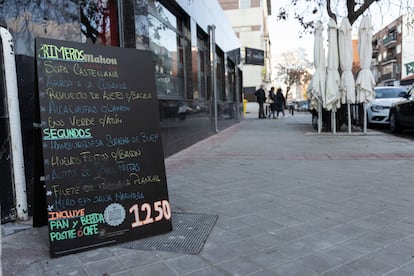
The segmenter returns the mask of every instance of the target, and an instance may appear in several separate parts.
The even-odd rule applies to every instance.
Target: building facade
[[[34,171],[41,175],[42,166],[33,161],[33,152],[42,150],[33,144],[34,130],[33,125],[35,112],[39,107],[35,105],[36,77],[34,50],[36,38],[40,37],[125,48],[132,48],[151,51],[153,55],[161,131],[165,156],[169,156],[213,134],[238,122],[240,113],[242,75],[238,65],[241,45],[217,0],[175,0],[57,0],[17,1],[5,0],[0,3],[0,22],[12,35],[14,43],[22,133],[28,204],[30,213],[32,201],[34,181]],[[0,119],[1,142],[7,153],[1,156],[0,165],[1,175],[6,178],[2,185],[13,185],[13,176],[8,163],[11,156],[8,131],[8,114],[3,114]],[[2,222],[13,219],[13,205],[3,209],[4,200],[13,202],[13,195],[2,193]],[[1,91],[3,106],[1,113],[6,113],[6,93]],[[138,79],[140,70],[147,70],[136,64]],[[1,190],[13,191],[13,188],[0,186]]]
[[[374,77],[378,86],[395,86],[402,85],[406,86],[411,85],[414,81],[414,30],[412,26],[412,15],[402,15],[375,34],[373,36],[372,42],[373,54],[372,69]]]
[[[269,38],[268,21],[268,16],[271,15],[271,0],[219,0],[236,34],[240,39],[242,47],[242,57],[246,57],[246,50],[255,49],[263,51],[263,65],[255,64],[250,64],[245,58],[243,65],[243,87],[244,97],[250,101],[255,101],[254,92],[261,84],[265,84],[269,91],[271,84],[271,42]]]

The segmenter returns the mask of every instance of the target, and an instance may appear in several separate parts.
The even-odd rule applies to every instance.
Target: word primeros
[[[70,61],[81,61],[85,60],[84,51],[72,47],[58,46],[51,44],[42,44],[38,52],[38,56],[39,58],[48,59],[52,59]]]

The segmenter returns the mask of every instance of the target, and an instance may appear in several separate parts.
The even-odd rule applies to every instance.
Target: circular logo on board
[[[104,218],[107,224],[111,226],[117,226],[121,224],[124,220],[126,216],[126,213],[124,208],[121,204],[117,203],[112,203],[105,208],[104,214]]]

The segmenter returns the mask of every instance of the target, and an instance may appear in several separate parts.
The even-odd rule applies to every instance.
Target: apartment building
[[[411,85],[414,81],[414,30],[412,25],[413,15],[402,15],[373,35],[372,44],[373,52],[372,69],[375,80],[378,86],[395,86],[402,85],[407,86]]]
[[[269,38],[268,17],[271,13],[271,0],[219,0],[220,3],[242,45],[241,56],[246,57],[243,61],[242,65],[243,69],[243,89],[244,97],[250,101],[254,101],[254,91],[262,84],[266,84],[266,89],[270,89],[271,83],[271,43]],[[253,53],[260,55],[261,52],[263,58],[262,62],[251,62],[248,57]]]

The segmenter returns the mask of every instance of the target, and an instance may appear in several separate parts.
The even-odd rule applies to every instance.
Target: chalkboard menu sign
[[[137,239],[167,232],[172,230],[171,217],[171,208],[169,203],[155,86],[154,67],[151,52],[132,49],[117,48],[46,39],[36,39],[36,57],[45,176],[49,234],[51,256],[56,257],[98,247]]]

